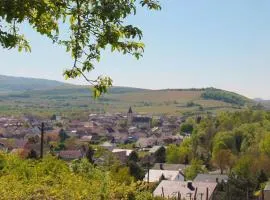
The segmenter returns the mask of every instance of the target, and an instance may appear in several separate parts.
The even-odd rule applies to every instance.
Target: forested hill
[[[39,90],[50,89],[61,86],[67,86],[70,84],[66,84],[58,81],[43,79],[32,78],[16,77],[10,76],[0,75],[0,93],[20,92],[22,92],[32,90]]]
[[[243,96],[236,93],[227,91],[214,88],[208,88],[202,93],[201,97],[205,99],[209,99],[221,101],[228,103],[235,104],[240,106],[244,106],[246,104],[251,102],[251,100]]]

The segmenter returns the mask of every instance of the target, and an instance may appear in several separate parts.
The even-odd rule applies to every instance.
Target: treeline
[[[228,103],[235,104],[240,106],[244,106],[248,101],[247,98],[244,97],[235,93],[222,90],[211,88],[207,89],[201,94],[201,96],[202,98],[207,99],[211,99],[221,101]]]

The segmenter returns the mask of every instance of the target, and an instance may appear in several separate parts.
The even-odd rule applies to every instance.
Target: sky
[[[141,28],[144,34],[143,41],[146,46],[144,56],[139,61],[128,55],[122,55],[108,51],[104,52],[94,72],[88,75],[93,78],[101,74],[111,76],[115,85],[154,89],[177,88],[191,88],[214,87],[236,92],[251,98],[259,98],[270,99],[270,0],[264,0],[257,1],[251,0],[228,0],[224,1],[208,0],[160,0],[162,7],[162,11],[149,11],[145,9],[139,9],[136,16],[129,18],[128,22]],[[7,50],[0,48],[0,74],[16,76],[42,78],[65,81],[62,75],[64,69],[72,65],[72,60],[63,47],[57,46],[45,37],[39,35],[25,25],[23,32],[29,40],[32,47],[32,53],[20,53],[16,50]],[[70,83],[86,84],[83,79],[78,79]]]

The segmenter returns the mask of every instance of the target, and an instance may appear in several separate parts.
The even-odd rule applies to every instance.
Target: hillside
[[[16,77],[0,75],[0,93],[1,93],[22,92],[32,90],[50,89],[61,86],[67,86],[70,84],[66,84],[61,82],[51,80],[32,78]]]
[[[263,106],[266,110],[270,110],[270,100],[266,100],[258,98],[254,98],[256,99],[252,99],[258,104],[256,105],[260,105]]]
[[[252,101],[245,97],[231,92],[211,88],[201,89],[177,89],[155,90],[150,90],[137,88],[123,87],[114,87],[109,90],[109,93],[96,100],[91,98],[91,92],[90,88],[86,86],[70,85],[59,82],[40,79],[35,79],[11,77],[1,76],[0,94],[0,112],[6,114],[36,113],[43,115],[50,115],[53,113],[65,113],[68,115],[80,116],[84,114],[85,116],[89,113],[94,112],[126,112],[129,106],[132,106],[136,112],[143,113],[163,114],[186,115],[197,113],[216,112],[222,110],[237,110],[241,109]]]

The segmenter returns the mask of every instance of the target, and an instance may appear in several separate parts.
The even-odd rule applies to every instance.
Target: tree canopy
[[[96,97],[107,91],[107,88],[112,85],[112,78],[100,76],[94,80],[88,79],[85,73],[92,71],[95,67],[95,63],[99,61],[101,57],[101,51],[111,46],[111,51],[117,51],[124,54],[130,54],[136,57],[137,59],[141,57],[144,50],[144,45],[141,41],[143,35],[141,30],[137,27],[126,23],[127,16],[135,15],[138,6],[146,7],[151,10],[158,10],[161,8],[157,0],[62,0],[14,0],[10,1],[4,0],[0,0],[0,45],[4,48],[18,48],[19,51],[31,51],[30,45],[24,34],[20,30],[20,24],[28,24],[37,32],[50,38],[53,42],[64,46],[71,55],[75,62],[71,66],[64,71],[64,75],[67,79],[82,76],[93,86],[94,97]]]
[[[68,199],[81,199],[88,200],[103,199],[144,200],[160,199],[152,197],[151,193],[146,188],[145,184],[141,182],[134,182],[132,177],[129,172],[128,168],[114,165],[111,170],[105,170],[94,166],[86,159],[76,160],[69,164],[54,157],[49,155],[45,156],[43,160],[22,159],[16,155],[4,153],[0,152],[0,161],[1,165],[0,170],[1,175],[0,180],[1,188],[0,186],[1,199],[57,199],[61,200]]]

